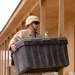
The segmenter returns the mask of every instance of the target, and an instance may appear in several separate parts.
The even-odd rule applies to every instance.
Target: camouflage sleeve
[[[22,39],[22,31],[20,29],[20,31],[16,33],[10,41],[9,44],[8,49],[10,49],[10,45],[14,44],[18,41]]]

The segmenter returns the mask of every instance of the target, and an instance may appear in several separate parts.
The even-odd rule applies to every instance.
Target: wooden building
[[[40,25],[39,32],[43,34],[48,33],[48,37],[65,37],[63,36],[67,37],[68,41],[68,51],[69,59],[70,63],[69,66],[63,69],[59,72],[58,71],[58,75],[74,75],[75,69],[75,0],[21,0],[17,7],[13,13],[3,29],[0,33],[0,75],[17,75],[13,73],[15,72],[12,72],[11,74],[12,68],[9,61],[11,61],[9,57],[10,56],[10,52],[8,50],[8,44],[10,40],[15,33],[21,29],[26,28],[25,25],[25,20],[27,17],[27,16],[31,15],[35,15],[39,17],[40,19],[41,24]],[[50,74],[51,73],[46,73],[46,75],[56,75],[56,73]]]

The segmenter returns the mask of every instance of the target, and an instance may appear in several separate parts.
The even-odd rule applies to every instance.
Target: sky
[[[16,8],[20,1],[21,0],[0,0],[0,33],[1,31],[6,24],[9,19]]]

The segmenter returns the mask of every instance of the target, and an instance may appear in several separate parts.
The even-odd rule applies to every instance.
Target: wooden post
[[[1,75],[2,75],[2,43],[1,45]]]
[[[1,44],[0,46],[0,65],[1,63]],[[0,75],[1,75],[1,65],[0,67]]]
[[[2,43],[1,46],[1,52],[0,50],[1,54],[1,68],[0,66],[1,70],[1,74],[0,75],[2,75]]]
[[[9,73],[9,51],[8,49],[8,53],[7,64],[7,75],[11,75]],[[9,36],[7,40],[7,46],[9,44],[10,38]]]
[[[59,22],[58,27],[58,36],[60,37],[64,36],[64,0],[59,0],[59,18],[58,22],[59,20],[58,24]]]
[[[74,27],[74,64],[75,62],[75,25]],[[74,73],[75,71],[75,63],[74,65]]]
[[[4,55],[5,55],[4,60],[4,75],[6,75],[6,39],[4,42],[4,52],[5,50]]]
[[[59,20],[58,24],[59,22],[58,27],[58,37],[64,37],[64,0],[59,0],[59,18],[58,22]],[[58,74],[59,75],[63,75],[63,69],[61,69]]]
[[[44,35],[45,33],[45,32],[46,26],[45,28],[46,24],[46,0],[39,0],[40,10],[40,33]],[[42,75],[44,75],[43,73]]]
[[[2,75],[3,75],[3,42],[2,44]]]
[[[46,24],[46,0],[39,0],[40,8],[40,33],[44,35],[45,34],[45,30],[46,26],[45,28]]]

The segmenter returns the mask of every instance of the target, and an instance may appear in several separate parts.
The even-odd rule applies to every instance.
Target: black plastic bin
[[[23,39],[20,41],[19,41],[16,43],[17,51],[12,53],[12,55],[15,65],[17,74],[20,75],[20,74],[29,73],[44,72],[48,72],[59,71],[60,69],[65,67],[69,65],[69,61],[68,57],[67,46],[68,43],[66,38],[65,37],[61,37],[59,38],[46,38],[36,39],[38,38],[32,39]]]

